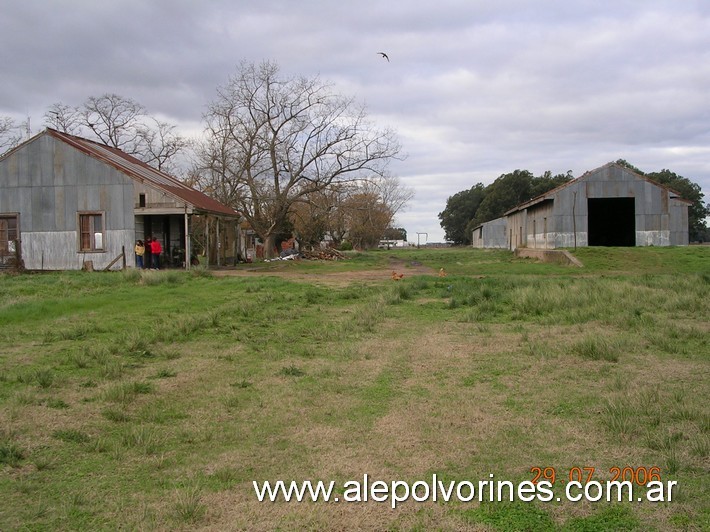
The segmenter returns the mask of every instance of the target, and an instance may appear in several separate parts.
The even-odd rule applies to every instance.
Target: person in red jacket
[[[160,269],[160,256],[162,252],[162,246],[157,238],[152,238],[150,243],[152,258],[152,268],[158,270]]]

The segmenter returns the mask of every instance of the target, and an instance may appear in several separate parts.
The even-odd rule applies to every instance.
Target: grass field
[[[613,530],[710,530],[710,344],[710,247],[680,248],[579,249],[582,269],[515,259],[510,253],[463,249],[387,251],[359,254],[339,263],[276,263],[242,266],[236,272],[50,273],[0,276],[0,530],[91,529],[158,529]],[[251,481],[356,480],[429,481],[435,473],[442,481],[532,480],[537,469],[556,473],[555,494],[562,493],[570,472],[593,466],[595,481],[611,480],[614,467],[658,472],[663,481],[677,480],[672,502],[405,502],[392,509],[389,503],[258,502]],[[393,269],[406,274],[398,283],[387,274]]]

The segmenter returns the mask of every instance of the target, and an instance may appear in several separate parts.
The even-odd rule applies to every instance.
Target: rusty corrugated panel
[[[52,129],[46,129],[50,135],[67,143],[87,154],[100,159],[133,178],[150,184],[189,203],[194,210],[231,217],[239,217],[238,213],[229,207],[224,205],[203,193],[188,186],[172,176],[158,170],[116,148],[109,147],[90,140],[60,132]]]

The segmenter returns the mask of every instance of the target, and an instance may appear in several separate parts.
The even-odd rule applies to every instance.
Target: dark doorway
[[[588,246],[635,246],[635,198],[589,198],[588,203]]]

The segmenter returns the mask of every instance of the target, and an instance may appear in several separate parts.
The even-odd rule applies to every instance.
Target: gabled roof
[[[577,183],[585,178],[606,168],[613,167],[617,167],[632,174],[639,179],[644,180],[658,187],[667,191],[671,194],[671,198],[692,204],[692,202],[683,198],[678,192],[647,177],[639,174],[628,168],[615,162],[610,162],[596,169],[586,172],[582,175],[574,179],[525,202],[519,204],[504,213],[504,216],[523,210],[546,201],[552,200],[554,195],[561,190]]]
[[[240,216],[236,211],[199,191],[195,190],[179,180],[154,168],[130,155],[118,149],[83,138],[48,128],[41,135],[46,134],[110,165],[131,178],[147,184],[191,205],[194,211],[224,216],[235,217]]]

